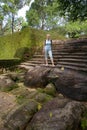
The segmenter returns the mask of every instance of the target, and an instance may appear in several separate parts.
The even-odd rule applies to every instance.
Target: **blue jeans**
[[[45,45],[45,59],[49,58],[48,57],[48,54],[50,58],[53,59],[51,46],[49,45]]]

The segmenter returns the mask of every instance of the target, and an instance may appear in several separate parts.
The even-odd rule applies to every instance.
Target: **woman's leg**
[[[48,50],[46,46],[45,51],[45,60],[47,66],[48,64]]]
[[[54,67],[54,62],[52,54],[52,50],[49,50],[49,56],[52,64]]]
[[[48,65],[48,60],[49,59],[45,58],[46,65]]]

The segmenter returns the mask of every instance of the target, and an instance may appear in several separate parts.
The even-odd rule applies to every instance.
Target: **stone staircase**
[[[69,69],[85,72],[87,72],[87,39],[78,39],[76,40],[72,40],[64,42],[65,41],[54,40],[53,43],[52,50],[54,59],[55,67],[59,68],[63,67]],[[29,60],[25,62],[21,63],[20,67],[24,68],[29,69],[30,66],[43,66],[45,65],[44,54],[42,53],[42,49],[37,52],[35,54],[32,59]],[[51,66],[51,63],[49,58],[48,62],[49,60],[49,66]]]

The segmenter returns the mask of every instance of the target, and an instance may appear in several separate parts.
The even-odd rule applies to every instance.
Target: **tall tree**
[[[1,0],[0,3],[0,23],[2,24],[5,19],[5,18],[9,17],[7,18],[11,18],[11,24],[12,34],[14,31],[14,26],[15,16],[17,12],[20,8],[22,8],[25,3],[25,0],[24,1],[20,0]]]
[[[58,10],[58,5],[57,0],[53,1],[55,0],[42,0],[44,1],[39,0],[35,0],[33,4],[32,3],[31,7],[29,11],[28,10],[26,14],[27,20],[30,26],[37,28],[46,29],[52,28],[57,26],[59,17],[58,18],[58,13],[57,8]]]
[[[70,22],[71,20],[74,21],[78,20],[78,19],[82,21],[82,20],[86,20],[87,18],[87,0],[57,0],[59,4],[59,8],[60,12],[61,15],[65,15],[68,19]]]

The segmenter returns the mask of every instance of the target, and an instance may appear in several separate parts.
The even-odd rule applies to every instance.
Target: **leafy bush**
[[[87,130],[87,118],[83,118],[81,122],[81,124],[82,130]]]
[[[30,29],[32,28],[27,27],[22,30],[22,31],[14,33],[11,35],[11,34],[1,37],[0,38],[0,59],[10,59],[14,58],[15,54],[16,54],[17,50],[20,50],[20,54],[24,53],[27,47],[28,48],[34,48],[41,45],[44,38],[44,33],[45,35],[44,31],[40,30]],[[31,50],[32,52],[34,51],[32,50]],[[19,56],[20,58],[22,57],[20,56]],[[21,47],[21,51],[20,49]]]
[[[85,21],[84,21],[80,22],[82,21],[70,22],[65,25],[66,34],[68,34],[70,38],[75,38],[79,37],[83,34],[87,34],[87,20]]]
[[[87,130],[87,110],[85,110],[82,116],[81,122],[81,126],[82,130]]]
[[[3,89],[0,91],[7,92],[8,92],[13,90],[19,87],[18,86],[17,84],[14,85]]]

